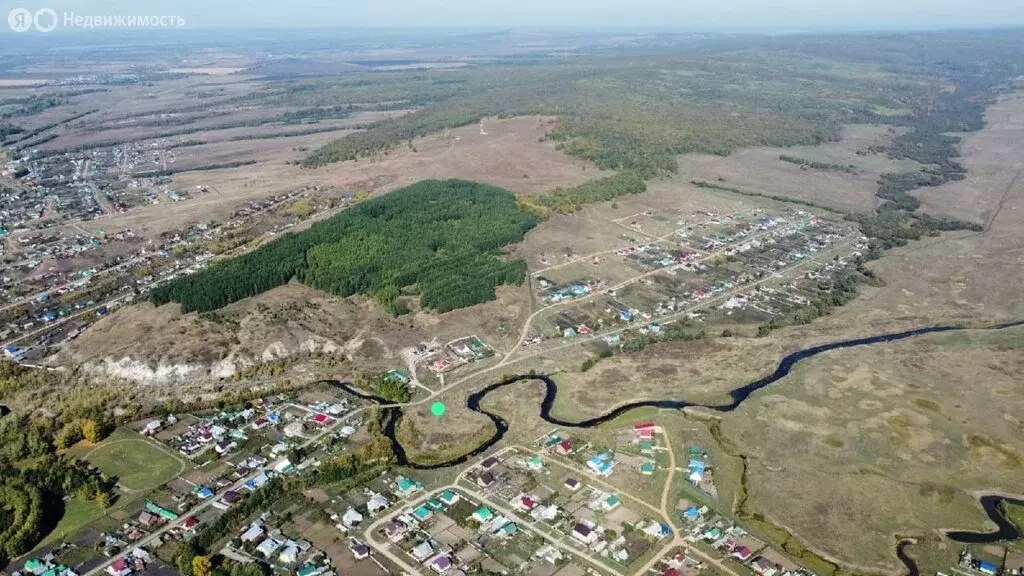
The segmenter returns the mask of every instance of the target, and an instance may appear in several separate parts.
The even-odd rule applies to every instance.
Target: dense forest
[[[540,59],[532,63],[513,62],[434,73],[365,75],[338,80],[304,80],[288,86],[275,86],[249,97],[273,103],[297,102],[301,105],[323,105],[327,103],[381,101],[415,112],[369,125],[365,131],[349,134],[306,157],[305,166],[316,166],[381,153],[423,134],[474,122],[480,118],[538,114],[559,118],[548,137],[567,153],[587,159],[605,169],[629,169],[647,177],[676,170],[675,155],[692,152],[726,155],[741,147],[811,145],[839,138],[841,125],[857,122],[880,123],[913,128],[892,150],[896,154],[939,166],[949,156],[942,146],[956,143],[947,133],[977,129],[986,103],[980,95],[1020,73],[1024,39],[1008,31],[979,34],[950,33],[731,39],[693,49],[655,47],[575,58],[570,61]]]
[[[525,272],[525,262],[501,259],[501,247],[520,240],[537,222],[537,216],[517,206],[515,196],[503,189],[460,180],[427,180],[362,203],[300,233],[286,235],[257,250],[157,288],[150,295],[154,303],[180,302],[184,311],[209,311],[287,283],[294,277],[311,286],[341,296],[365,294],[375,297],[392,315],[404,312],[403,294],[418,294],[422,307],[442,312],[495,299],[496,286],[522,282]]]
[[[105,427],[102,413],[91,407],[64,405],[59,414],[50,413],[45,415],[15,410],[0,422],[0,565],[6,564],[8,560],[31,550],[52,530],[63,515],[66,499],[94,500],[104,505],[110,505],[115,480],[103,478],[82,462],[68,459],[58,454],[58,450],[80,440],[88,433],[97,439]],[[0,362],[0,398],[7,400],[22,391],[43,391],[61,385],[59,377],[45,371],[25,368],[10,362]]]

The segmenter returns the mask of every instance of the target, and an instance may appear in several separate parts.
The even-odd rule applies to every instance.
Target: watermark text
[[[54,9],[44,8],[35,11],[19,7],[11,10],[8,16],[8,23],[11,30],[18,33],[34,30],[40,32],[50,32],[61,26],[65,28],[84,29],[156,28],[168,29],[185,27],[186,23],[183,17],[171,15],[88,15],[65,12],[60,16]]]

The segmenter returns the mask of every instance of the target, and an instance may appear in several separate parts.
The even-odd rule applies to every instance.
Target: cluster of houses
[[[283,404],[262,398],[258,406],[235,411],[224,411],[191,424],[183,431],[168,438],[167,442],[185,456],[193,459],[211,449],[221,456],[231,453],[249,438],[248,434],[264,433],[268,430],[278,431],[286,438],[305,439],[307,429],[323,429],[333,424],[338,416],[349,410],[348,401],[343,399],[333,403],[319,403],[309,406],[296,406],[297,410],[305,416],[300,417],[292,412],[281,409]],[[172,416],[165,420],[153,420],[146,425],[144,433],[154,435],[162,429],[175,423]],[[272,448],[271,453],[276,456],[288,450],[287,443],[282,442]]]
[[[200,185],[193,190],[170,189],[171,178],[158,171],[151,175],[124,178],[123,169],[149,162],[144,153],[156,154],[161,166],[176,161],[166,142],[152,142],[144,146],[136,142],[56,155],[24,154],[5,165],[3,173],[18,179],[18,186],[0,188],[0,250],[0,255],[13,264],[10,269],[21,273],[9,282],[0,282],[0,297],[8,302],[24,301],[20,318],[0,313],[2,340],[15,337],[31,329],[48,328],[43,334],[59,336],[55,321],[85,306],[88,300],[116,305],[121,297],[146,292],[159,283],[201,270],[215,255],[198,249],[181,258],[173,257],[174,247],[199,243],[213,243],[254,216],[302,196],[317,197],[318,186],[308,186],[258,199],[239,209],[221,225],[198,224],[181,233],[147,242],[130,229],[90,235],[73,228],[68,223],[99,219],[113,213],[123,213],[139,205],[181,201],[198,194],[209,194],[211,187]],[[59,271],[53,264],[57,259],[70,261],[103,260],[107,267],[121,266],[117,273],[106,275],[104,284],[89,283],[95,269]],[[62,296],[60,305],[50,306],[45,300],[35,301],[33,295]],[[291,227],[295,222],[274,225],[271,233]],[[45,348],[57,340],[44,339],[38,343]],[[315,212],[324,208],[328,202],[316,201]],[[66,295],[82,293],[80,300]],[[88,326],[79,322],[76,331]],[[102,257],[87,254],[99,251]],[[9,245],[14,250],[4,253]]]
[[[41,558],[33,557],[28,559],[23,566],[21,570],[13,571],[10,576],[80,576],[75,570],[57,562],[53,554],[49,554]]]
[[[427,529],[436,514],[450,513],[451,508],[463,500],[463,496],[450,489],[444,491],[408,512],[400,514],[388,522],[382,530],[383,536],[391,543],[403,548],[414,560],[437,574],[450,574],[454,576],[465,573],[467,567],[463,565],[452,546],[442,543],[430,536]],[[513,537],[519,530],[515,522],[483,505],[476,507],[468,518],[462,519],[478,533],[492,538],[505,539]]]
[[[280,565],[294,571],[321,574],[327,571],[327,557],[325,553],[317,549],[308,541],[300,538],[296,539],[285,535],[280,529],[273,528],[267,524],[271,516],[270,512],[266,512],[244,528],[238,537],[241,552],[260,558],[274,565]]]
[[[692,555],[687,553],[685,548],[671,554],[668,558],[662,558],[660,569],[661,576],[681,576],[699,573],[704,567],[704,563]]]
[[[110,576],[129,576],[135,573],[141,573],[145,571],[147,565],[152,563],[154,559],[150,553],[142,548],[135,548],[129,553],[118,557],[106,568],[106,574]]]
[[[625,534],[612,534],[613,538],[608,538],[607,529],[594,520],[580,519],[572,524],[571,538],[591,551],[602,557],[610,558],[622,563],[627,562],[630,558]],[[591,487],[588,508],[600,514],[608,514],[618,509],[623,505],[620,496]],[[660,521],[651,521],[640,518],[631,527],[635,530],[654,540],[659,541],[671,536],[671,528]]]
[[[415,355],[417,363],[421,364],[434,373],[442,374],[464,365],[493,355],[494,351],[475,335],[452,340],[439,349],[431,351],[425,344],[417,345]]]
[[[701,446],[695,444],[688,447],[689,460],[687,465],[688,481],[695,487],[717,498],[717,491],[712,468],[709,459],[708,453],[703,450]]]
[[[564,285],[558,285],[546,278],[538,276],[537,280],[540,291],[540,298],[546,304],[554,304],[583,297],[600,290],[603,285],[602,280],[580,281],[571,282]]]
[[[685,539],[690,542],[703,542],[728,557],[747,566],[751,571],[761,576],[812,576],[795,564],[784,566],[781,562],[785,561],[783,557],[749,534],[744,529],[717,515],[706,506],[698,507],[690,505],[681,512],[680,517],[686,525],[687,532]]]

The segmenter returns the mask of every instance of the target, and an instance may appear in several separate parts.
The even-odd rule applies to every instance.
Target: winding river
[[[652,400],[633,402],[621,405],[605,414],[576,422],[562,420],[551,414],[558,392],[556,383],[544,375],[518,375],[490,385],[468,396],[467,408],[488,417],[495,426],[494,434],[471,451],[467,453],[444,462],[426,465],[411,461],[396,436],[396,428],[402,414],[402,407],[391,404],[388,400],[357,390],[348,384],[337,381],[325,381],[353,395],[383,406],[385,420],[383,432],[392,442],[398,465],[414,469],[430,470],[460,465],[488,450],[503,438],[509,428],[508,423],[499,416],[482,408],[481,403],[488,394],[505,387],[521,382],[534,380],[545,384],[545,394],[540,406],[540,417],[547,422],[560,427],[575,428],[590,428],[615,419],[633,409],[648,407],[679,410],[689,407],[700,407],[720,412],[731,412],[741,405],[749,396],[788,375],[797,363],[828,351],[897,341],[927,334],[968,330],[993,331],[1024,326],[1024,319],[984,328],[970,328],[959,326],[934,326],[824,344],[795,351],[782,358],[774,372],[767,376],[739,387],[730,392],[730,401],[724,404],[714,405],[695,403],[682,400]]]
[[[967,544],[982,544],[1006,541],[1013,541],[1021,538],[1021,529],[1006,518],[1000,508],[1000,504],[1004,502],[1024,507],[1024,500],[1006,497],[999,495],[985,495],[978,500],[991,521],[997,525],[997,530],[990,532],[947,531],[946,536],[954,541]]]
[[[487,451],[504,437],[510,425],[498,415],[484,409],[481,405],[487,395],[502,388],[522,382],[539,381],[545,385],[545,394],[540,406],[540,417],[545,421],[556,426],[570,428],[590,428],[615,419],[633,409],[648,407],[679,410],[689,407],[700,407],[723,413],[735,410],[752,394],[788,375],[797,363],[828,351],[898,341],[922,335],[966,330],[997,331],[1024,325],[1022,320],[1000,324],[986,328],[971,328],[959,326],[934,326],[861,338],[839,341],[798,350],[782,358],[774,372],[767,376],[739,387],[730,392],[730,401],[724,404],[712,405],[669,399],[632,402],[619,406],[605,414],[576,422],[565,421],[551,414],[558,392],[556,383],[545,375],[519,375],[490,385],[467,396],[467,408],[488,417],[495,426],[494,434],[469,452],[441,463],[421,464],[412,461],[397,438],[396,429],[402,414],[401,406],[392,405],[387,400],[358,390],[345,383],[334,381],[327,382],[356,396],[384,406],[383,434],[391,440],[398,465],[414,469],[427,470],[444,468],[463,464]],[[980,497],[981,504],[988,516],[999,528],[993,532],[978,532],[958,531],[946,532],[949,539],[963,543],[986,543],[1015,540],[1021,537],[1020,530],[1002,514],[998,504],[1003,500],[1024,506],[1024,501],[993,495]],[[912,558],[907,555],[905,547],[912,542],[904,540],[897,544],[896,554],[906,566],[909,576],[918,576],[919,570]]]

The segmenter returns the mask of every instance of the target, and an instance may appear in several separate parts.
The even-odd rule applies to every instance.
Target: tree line
[[[541,215],[556,214],[571,214],[581,209],[584,205],[611,200],[621,196],[637,194],[647,191],[646,183],[642,176],[634,172],[624,171],[611,176],[587,182],[571,188],[557,188],[549,194],[542,195],[533,199],[527,197],[520,200],[521,205],[528,208]]]

